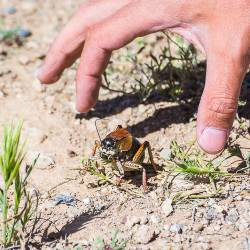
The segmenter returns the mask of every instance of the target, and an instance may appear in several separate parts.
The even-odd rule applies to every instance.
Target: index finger
[[[84,49],[81,56],[81,60],[77,75],[77,110],[81,112],[87,112],[92,107],[93,107],[97,99],[99,90],[101,83],[101,76],[109,61],[112,51],[123,47],[137,37],[168,28],[178,27],[179,24],[175,6],[167,6],[166,1],[157,1],[158,3],[144,0],[133,2],[124,7],[103,22],[93,27],[89,30]],[[156,5],[159,11],[152,13],[152,10]]]

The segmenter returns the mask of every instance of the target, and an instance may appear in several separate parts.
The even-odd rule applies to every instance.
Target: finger
[[[177,14],[175,9],[167,8],[168,12],[165,11],[165,8],[158,6],[159,12],[152,12],[152,9],[157,3],[149,1],[134,1],[118,11],[109,18],[95,26],[89,31],[81,58],[81,60],[77,75],[77,111],[86,112],[95,104],[99,89],[101,76],[108,63],[112,51],[120,48],[131,42],[134,38],[171,27],[178,26],[178,18],[176,18]],[[160,0],[159,4],[163,2]]]
[[[241,57],[234,58],[227,55],[221,56],[221,52],[217,54],[210,54],[207,59],[207,71],[205,88],[201,100],[198,112],[197,134],[198,142],[202,149],[208,153],[215,154],[223,150],[227,141],[237,109],[238,99],[240,92],[241,84],[248,65],[247,61],[243,61]]]
[[[83,5],[82,7],[75,15],[59,35],[50,49],[43,65],[40,69],[38,73],[38,77],[41,82],[46,83],[52,83],[58,80],[65,68],[70,67],[80,55],[82,51],[85,38],[86,38],[86,30],[91,26],[101,21],[116,11],[130,2],[132,0],[94,0],[96,1],[91,1],[87,4]]]

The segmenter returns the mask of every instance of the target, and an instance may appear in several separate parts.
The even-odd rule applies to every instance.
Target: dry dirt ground
[[[83,156],[87,156],[97,136],[94,125],[96,118],[108,118],[112,125],[121,119],[141,141],[147,140],[151,142],[156,157],[163,148],[168,148],[171,140],[176,139],[183,144],[195,139],[195,113],[174,102],[160,101],[155,103],[141,104],[134,100],[103,90],[96,108],[86,115],[80,115],[75,113],[75,66],[65,72],[61,80],[53,86],[41,86],[34,76],[45,55],[50,43],[82,1],[63,0],[59,1],[45,0],[0,0],[0,13],[5,23],[4,28],[20,26],[32,30],[32,35],[20,46],[0,43],[0,125],[19,118],[24,118],[24,137],[28,138],[27,149],[27,162],[40,152],[40,158],[30,180],[30,187],[38,190],[40,197],[39,209],[40,217],[30,247],[36,249],[103,249],[96,246],[98,237],[110,244],[113,230],[118,230],[118,242],[126,241],[126,249],[243,249],[250,250],[250,185],[249,178],[245,176],[221,180],[219,184],[222,188],[223,198],[193,199],[171,205],[171,200],[176,192],[188,192],[195,194],[202,192],[209,193],[212,186],[202,181],[186,180],[182,175],[173,180],[170,192],[164,192],[162,187],[166,172],[150,178],[150,193],[143,195],[140,188],[140,174],[135,180],[139,184],[133,188],[133,184],[119,188],[111,185],[94,186],[96,179],[89,174],[84,175],[79,173]],[[56,204],[55,200],[59,195],[70,195],[76,200],[70,204]],[[249,138],[240,140],[240,144],[245,147],[250,147]],[[13,6],[17,9],[14,14],[6,14],[6,8]],[[249,120],[244,119],[245,126],[249,126]]]

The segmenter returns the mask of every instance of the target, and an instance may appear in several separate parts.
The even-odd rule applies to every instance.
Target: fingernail
[[[229,132],[227,129],[221,129],[209,127],[205,128],[198,139],[198,142],[201,148],[208,153],[213,154],[214,154],[218,153],[224,149],[226,143],[228,138]]]

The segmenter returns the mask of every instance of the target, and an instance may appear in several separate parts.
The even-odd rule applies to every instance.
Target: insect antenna
[[[97,126],[97,122],[102,119],[96,119],[95,122],[95,127],[100,141],[101,143],[102,140]]]

